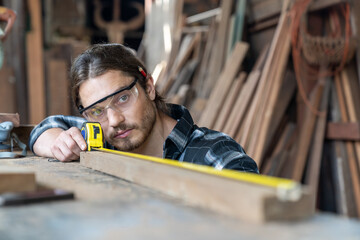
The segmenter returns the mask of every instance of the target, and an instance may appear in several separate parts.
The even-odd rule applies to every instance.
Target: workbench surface
[[[52,239],[201,239],[272,239],[280,240],[297,239],[360,239],[360,221],[341,217],[333,214],[318,213],[310,219],[296,222],[273,222],[262,224],[255,224],[242,221],[215,213],[204,209],[191,207],[178,200],[174,199],[142,186],[83,167],[77,162],[66,163],[56,162],[49,162],[47,158],[33,157],[16,159],[0,159],[0,165],[13,166],[20,166],[35,171],[37,183],[42,186],[73,191],[76,199],[11,207],[0,207],[0,239],[27,239],[31,240]]]

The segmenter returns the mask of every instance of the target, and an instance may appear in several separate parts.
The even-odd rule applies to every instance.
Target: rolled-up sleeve
[[[71,116],[57,115],[53,115],[55,116],[50,116],[45,119],[34,128],[30,134],[29,143],[29,147],[32,152],[33,150],[33,146],[36,141],[41,134],[45,131],[52,128],[60,128],[64,130],[66,130],[72,127],[76,127],[80,129],[82,125],[86,120],[86,119],[79,117]]]

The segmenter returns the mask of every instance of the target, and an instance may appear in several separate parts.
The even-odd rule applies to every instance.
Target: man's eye
[[[103,113],[103,109],[101,108],[93,108],[92,110],[91,108],[90,114],[94,116],[99,116]]]
[[[130,96],[128,95],[130,94],[124,94],[120,96],[119,97],[117,101],[118,104],[120,104],[124,103],[128,101]]]

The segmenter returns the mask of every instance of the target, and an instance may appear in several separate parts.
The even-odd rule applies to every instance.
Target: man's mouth
[[[121,138],[119,139],[125,138],[131,133],[132,129],[128,129],[126,130],[118,131],[114,136],[114,138],[119,138],[117,139]]]

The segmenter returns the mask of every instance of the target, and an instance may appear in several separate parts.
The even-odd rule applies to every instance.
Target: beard
[[[151,133],[153,129],[156,119],[156,109],[154,105],[150,103],[145,109],[144,117],[141,120],[141,125],[135,124],[120,123],[115,129],[116,132],[120,130],[133,129],[134,132],[136,132],[136,136],[128,137],[121,139],[114,139],[115,134],[113,134],[109,141],[109,143],[121,151],[132,151],[140,147],[147,139]]]

